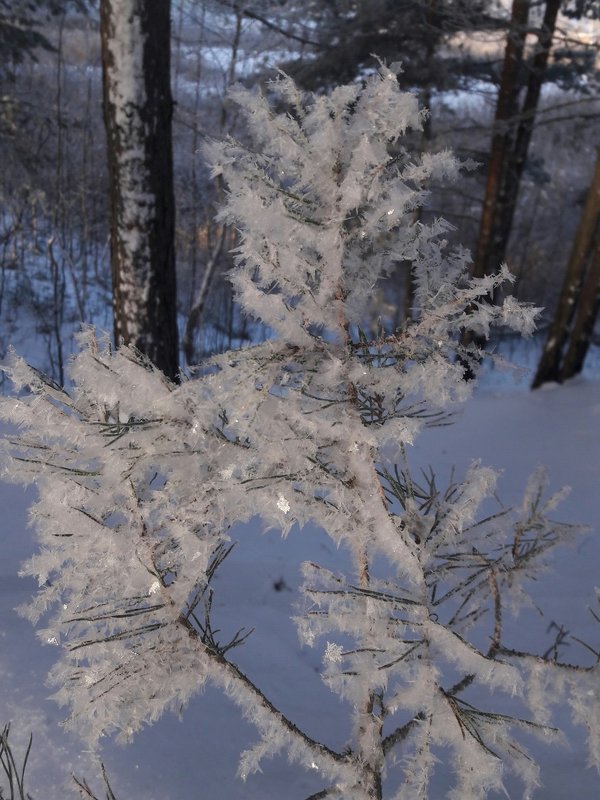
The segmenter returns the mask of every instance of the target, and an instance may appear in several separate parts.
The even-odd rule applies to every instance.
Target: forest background
[[[457,227],[456,239],[474,253],[474,274],[487,274],[505,260],[516,277],[514,292],[518,299],[543,307],[540,346],[562,294],[589,295],[583,321],[575,318],[576,303],[558,320],[562,349],[540,379],[562,379],[579,371],[591,339],[598,303],[599,168],[594,174],[600,112],[598,6],[589,2],[524,2],[417,0],[234,2],[227,0],[174,0],[171,10],[171,64],[177,304],[181,367],[197,363],[208,354],[265,338],[269,332],[238,313],[227,280],[236,235],[213,220],[223,187],[211,178],[199,152],[205,138],[245,134],[225,95],[232,83],[262,84],[280,67],[305,87],[319,92],[373,71],[377,56],[402,65],[401,88],[415,92],[430,112],[422,133],[414,136],[414,152],[453,149],[460,158],[477,162],[458,187],[434,189],[419,218],[445,217]],[[105,128],[102,113],[102,57],[97,3],[40,1],[0,3],[0,137],[3,157],[0,175],[0,357],[10,344],[62,384],[65,362],[82,322],[111,329],[110,208]],[[370,326],[394,330],[410,312],[411,296],[408,274],[400,268],[373,293]],[[569,373],[560,370],[572,336],[586,339],[583,355]],[[569,263],[572,283],[564,280]]]

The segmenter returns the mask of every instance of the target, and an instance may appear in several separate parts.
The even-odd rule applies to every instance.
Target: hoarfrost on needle
[[[284,514],[288,514],[290,510],[290,505],[288,501],[283,494],[280,494],[277,502],[277,506]]]
[[[340,663],[342,660],[343,652],[343,648],[335,643],[327,642],[327,644],[324,656],[324,660],[329,663]]]

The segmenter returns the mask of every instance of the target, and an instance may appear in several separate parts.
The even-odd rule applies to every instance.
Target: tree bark
[[[522,84],[521,75],[524,65],[524,55],[529,15],[530,0],[513,0],[497,102],[493,129],[491,151],[478,238],[471,273],[474,278],[481,278],[499,268],[502,260],[494,261],[500,249],[499,218],[506,197],[508,165],[513,155],[519,119],[519,94]],[[474,342],[483,345],[482,338],[465,329],[461,336],[461,344],[467,348]],[[475,376],[470,366],[465,361],[465,380],[472,380]],[[496,301],[493,296],[490,301]]]
[[[586,298],[591,291],[589,280],[586,280],[586,273],[594,245],[594,239],[597,234],[600,223],[600,150],[599,148],[593,177],[576,234],[561,291],[558,305],[532,385],[534,389],[547,382],[563,380],[561,364],[562,355],[567,342],[576,332],[569,333],[576,311],[579,296],[585,281],[587,287],[585,292]]]
[[[529,147],[534,128],[534,123],[555,30],[558,13],[562,0],[547,0],[544,17],[538,36],[537,48],[531,63],[525,100],[519,114],[518,126],[513,147],[506,160],[505,167],[506,174],[503,187],[496,201],[497,207],[496,231],[493,235],[487,264],[485,267],[486,273],[494,271],[505,261],[522,177],[527,159]]]
[[[431,105],[433,80],[423,86],[421,94],[421,105],[428,113],[424,116],[421,143],[421,153],[427,152],[431,147],[433,137],[432,120],[432,112]],[[407,322],[412,318],[415,292],[415,286],[414,277],[410,269],[405,279],[402,320]],[[428,27],[435,28],[439,0],[426,0],[425,22]],[[436,49],[438,42],[437,38],[429,37],[426,42],[426,58],[427,64],[433,63]],[[423,214],[423,206],[419,206],[415,213],[414,218],[415,223],[421,221]]]
[[[111,208],[111,260],[113,287],[113,310],[115,341],[134,345],[171,379],[178,377],[178,344],[174,242],[174,203],[171,124],[173,106],[170,83],[170,0],[100,0],[100,17],[102,52],[104,112],[107,137]]]
[[[513,0],[510,25],[507,40],[496,109],[489,166],[479,234],[472,272],[473,277],[482,277],[501,265],[491,263],[497,232],[497,217],[499,208],[502,204],[506,187],[507,164],[514,146],[519,114],[518,96],[521,86],[520,75],[523,65],[524,51],[530,4],[529,0]]]
[[[569,339],[568,348],[561,367],[559,378],[559,383],[581,373],[589,347],[600,305],[600,223],[596,233],[592,261],[581,292],[581,296],[573,326]]]

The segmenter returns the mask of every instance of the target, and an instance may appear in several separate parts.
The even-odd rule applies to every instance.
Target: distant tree
[[[336,0],[330,2],[311,0],[307,2],[289,2],[277,7],[270,6],[271,16],[253,10],[246,9],[246,15],[270,25],[277,21],[282,32],[302,46],[297,58],[288,60],[283,66],[304,87],[314,89],[334,86],[337,82],[353,80],[367,68],[376,69],[374,54],[390,63],[402,62],[403,81],[406,85],[446,87],[457,83],[469,60],[464,52],[456,53],[462,64],[461,70],[447,69],[452,57],[446,52],[443,59],[436,57],[439,45],[450,36],[463,31],[496,29],[503,26],[503,20],[494,13],[494,4],[488,0]]]
[[[578,19],[584,18],[591,19],[600,19],[600,6],[596,0],[564,0],[563,4],[562,13],[566,16]]]
[[[527,64],[525,52],[526,35],[530,33],[529,16],[532,0],[513,0],[510,27],[508,32],[502,72],[499,88],[484,202],[477,245],[472,272],[474,277],[482,277],[495,271],[505,259],[521,180],[525,166],[558,14],[561,0],[546,0],[543,22],[536,32],[537,43],[533,57]],[[525,99],[520,104],[520,94],[525,84],[526,88]]]
[[[595,243],[588,270],[582,289],[573,326],[569,337],[567,350],[564,357],[558,381],[563,382],[576,375],[582,371],[591,340],[600,305],[600,230],[596,231]]]
[[[66,3],[58,0],[0,0],[0,70],[4,70],[12,64],[21,62],[27,55],[31,55],[36,48],[53,49],[50,41],[40,28],[47,17],[64,10]]]
[[[51,51],[54,47],[44,28],[52,18],[64,14],[69,7],[83,11],[87,8],[87,0],[0,0],[0,137],[13,136],[17,128],[23,124],[22,120],[23,112],[15,98],[12,90],[15,80],[15,69],[28,58],[36,61],[36,51],[42,50]]]
[[[566,380],[581,371],[588,348],[600,302],[600,148],[598,152],[594,173],[572,249],[556,311],[532,386],[536,388],[546,382]]]
[[[171,379],[178,375],[178,344],[174,239],[175,206],[174,202],[171,121],[173,107],[170,82],[170,1],[154,2],[150,0],[100,0],[104,105],[111,193],[111,258],[113,285],[114,332],[116,342],[130,343],[143,353]]]
[[[209,206],[206,223],[207,241],[206,255],[203,260],[202,278],[197,286],[197,235],[190,236],[193,244],[191,249],[192,263],[192,290],[182,338],[182,349],[188,365],[197,364],[200,359],[200,354],[196,348],[197,333],[202,330],[209,297],[214,287],[214,282],[223,266],[223,255],[235,245],[235,236],[223,225],[214,221],[215,211],[206,195],[213,196],[222,201],[224,192],[221,176],[215,176],[211,187],[204,187],[204,197],[200,200],[196,182],[192,189],[193,224],[196,232],[198,228],[197,211],[201,202]],[[242,40],[243,9],[236,4],[230,14],[231,32],[229,63],[223,69],[223,94],[215,131],[222,137],[228,126],[228,115],[225,100],[225,92],[236,80]],[[191,172],[190,179],[196,181],[196,165],[199,140],[197,124],[194,124],[192,140],[192,162],[191,171],[186,163],[186,173]],[[205,28],[204,15],[211,2],[202,3],[203,15],[202,28]],[[196,115],[198,111],[199,84],[196,91]]]

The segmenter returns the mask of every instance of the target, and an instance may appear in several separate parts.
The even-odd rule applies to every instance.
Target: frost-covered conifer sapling
[[[600,718],[590,707],[598,702],[598,657],[592,651],[589,665],[563,664],[547,655],[523,652],[504,639],[504,615],[527,600],[527,582],[554,546],[580,531],[549,519],[561,493],[545,498],[544,474],[534,473],[520,509],[488,511],[498,475],[491,469],[474,463],[463,479],[441,488],[434,472],[413,475],[407,454],[423,426],[439,423],[473,388],[462,376],[466,363],[476,369],[480,351],[459,346],[461,329],[487,334],[494,324],[530,334],[537,311],[507,298],[500,308],[486,301],[495,288],[511,278],[506,270],[480,280],[468,279],[468,253],[445,246],[446,222],[414,223],[430,179],[456,179],[460,164],[447,152],[413,157],[403,145],[403,133],[421,128],[423,116],[413,95],[401,92],[394,72],[383,66],[378,74],[325,96],[303,95],[285,75],[270,84],[266,95],[236,87],[231,95],[247,119],[250,145],[230,139],[207,144],[207,158],[229,187],[221,218],[240,232],[233,282],[241,307],[274,331],[270,342],[212,357],[193,378],[176,387],[129,347],[113,349],[87,330],[69,371],[73,389],[65,392],[14,356],[8,368],[19,395],[2,399],[1,416],[18,430],[4,440],[5,478],[36,485],[40,496],[31,511],[41,546],[22,571],[38,578],[40,590],[24,611],[46,641],[58,645],[58,660],[51,674],[57,701],[69,707],[68,723],[92,742],[112,733],[125,740],[169,709],[178,710],[208,681],[222,688],[258,730],[258,743],[241,755],[239,773],[244,780],[278,751],[321,775],[324,789],[314,796],[365,800],[426,798],[437,759],[447,758],[456,775],[449,799],[481,798],[502,787],[503,769],[518,773],[530,798],[540,778],[519,737],[521,731],[552,737],[552,703],[569,702],[574,719],[588,729],[590,764],[600,767]],[[242,608],[239,631],[220,635],[212,623],[213,577],[230,552],[230,526],[258,515],[266,526],[297,537],[308,522],[318,525],[350,558],[353,568],[346,574],[319,566],[318,555],[303,565],[302,599],[294,620],[303,643],[323,650],[322,679],[350,708],[348,747],[340,752],[300,730],[236,664],[235,650],[246,638]],[[398,263],[412,266],[415,284],[415,314],[399,331],[370,338],[361,330],[376,283]],[[523,715],[502,713],[502,692],[521,704]],[[494,690],[485,706],[474,702],[473,690]]]

